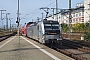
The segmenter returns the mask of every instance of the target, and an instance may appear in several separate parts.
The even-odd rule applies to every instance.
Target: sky
[[[20,9],[20,24],[24,25],[24,23],[27,23],[33,21],[37,21],[37,17],[41,18],[42,17],[41,13],[43,13],[45,18],[45,14],[46,14],[44,10],[41,9],[40,11],[41,6],[42,7],[55,8],[56,6],[56,0],[20,0],[20,7],[19,5]],[[18,0],[0,0],[0,10],[5,10],[7,11],[3,11],[3,12],[2,16],[3,20],[2,22],[1,19],[1,11],[0,14],[0,26],[5,25],[6,25],[6,18],[5,20],[6,16],[6,13],[10,13],[10,15],[8,15],[8,18],[13,18],[11,20],[11,24],[16,24],[17,16],[18,4]],[[59,8],[62,9],[60,8],[64,9],[68,9],[68,1],[70,0],[57,0],[58,2],[58,8]],[[72,2],[71,6],[72,4],[72,8],[76,7],[76,3],[79,3],[84,1],[82,0],[72,0],[71,4]],[[49,10],[49,14],[52,14],[52,10],[50,8]],[[10,24],[10,21],[8,21],[8,24]],[[3,22],[3,25],[2,23]]]

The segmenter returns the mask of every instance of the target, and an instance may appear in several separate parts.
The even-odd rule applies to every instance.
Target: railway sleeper
[[[73,55],[72,53],[72,57],[77,60],[87,60],[89,59],[78,55]]]
[[[90,53],[90,50],[87,50],[82,48],[74,47],[76,46],[67,45],[67,46],[72,48],[77,49],[80,51],[82,51],[86,53]]]
[[[83,47],[82,46],[80,43],[73,41],[68,40],[64,40],[63,43],[64,43],[77,46],[79,47]]]
[[[86,50],[81,48],[78,48],[79,51],[82,51],[86,53],[90,53],[90,50]]]
[[[68,51],[61,49],[59,49],[57,48],[58,51],[66,55],[71,57],[72,53]]]
[[[0,39],[0,43],[1,42],[9,37],[7,36],[8,37],[4,37]]]
[[[82,48],[80,48],[76,46],[64,44],[64,45],[72,48],[77,49],[80,51],[87,53],[89,53],[90,51],[90,50],[86,50]]]
[[[88,60],[88,59],[84,57],[71,52],[63,49],[60,47],[59,49],[59,44],[57,44],[57,41],[53,41],[52,39],[50,46],[51,45],[50,47],[64,54],[76,59],[77,60]],[[69,43],[71,44],[67,43],[68,44],[63,43],[62,45],[63,45],[77,49],[79,49],[79,50],[87,52],[88,51],[84,51],[86,50],[78,47],[77,48],[77,44],[74,44],[76,45]],[[60,44],[60,46],[61,46],[61,45]]]
[[[70,41],[70,40],[65,40],[68,41],[66,42],[67,44],[74,45],[80,48],[84,48],[88,50],[90,50],[90,47],[84,44],[81,43],[75,42],[74,41]],[[65,42],[64,42],[65,43]],[[68,42],[68,43],[67,42]]]
[[[11,34],[2,36],[0,39],[0,43],[1,42],[10,37],[10,36],[14,36],[16,34],[14,33]]]
[[[82,48],[89,50],[90,50],[90,48],[88,47],[83,46]]]
[[[77,55],[73,53],[66,50],[60,49],[57,48],[58,51],[64,54],[73,58],[77,60],[88,60],[88,58],[83,57],[79,55]]]
[[[78,47],[72,45],[64,44],[62,45],[67,46],[71,48],[77,49]]]
[[[74,45],[72,46],[83,47],[79,44],[69,42],[68,43],[64,42],[63,43],[63,44]]]

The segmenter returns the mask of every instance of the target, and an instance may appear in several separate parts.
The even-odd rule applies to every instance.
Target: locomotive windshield
[[[44,21],[44,24],[45,34],[49,35],[53,35],[60,34],[59,23],[56,21]]]
[[[44,24],[45,31],[46,30],[59,30],[59,24],[52,23],[48,24],[50,23],[46,24]]]

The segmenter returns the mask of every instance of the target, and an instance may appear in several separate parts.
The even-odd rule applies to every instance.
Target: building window
[[[75,22],[78,22],[78,19],[76,17]]]
[[[75,14],[73,14],[73,17],[75,17]]]
[[[90,3],[88,5],[90,10]]]
[[[81,13],[79,13],[79,16],[81,16]]]
[[[76,17],[78,17],[78,14],[76,14]]]
[[[73,21],[75,24],[75,19]]]
[[[73,19],[72,22],[73,24]]]
[[[79,21],[81,21],[81,18],[79,18]]]
[[[77,18],[76,21],[77,22],[78,22]]]
[[[76,22],[76,18],[75,21],[73,22]]]

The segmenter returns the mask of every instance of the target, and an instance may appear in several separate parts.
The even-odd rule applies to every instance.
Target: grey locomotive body
[[[44,44],[49,43],[50,43],[50,40],[57,40],[55,41],[60,40],[62,39],[60,37],[61,35],[59,27],[59,23],[57,21],[47,20],[43,20],[43,21],[36,23],[35,22],[27,27],[27,36],[40,42],[41,43],[46,43]]]

